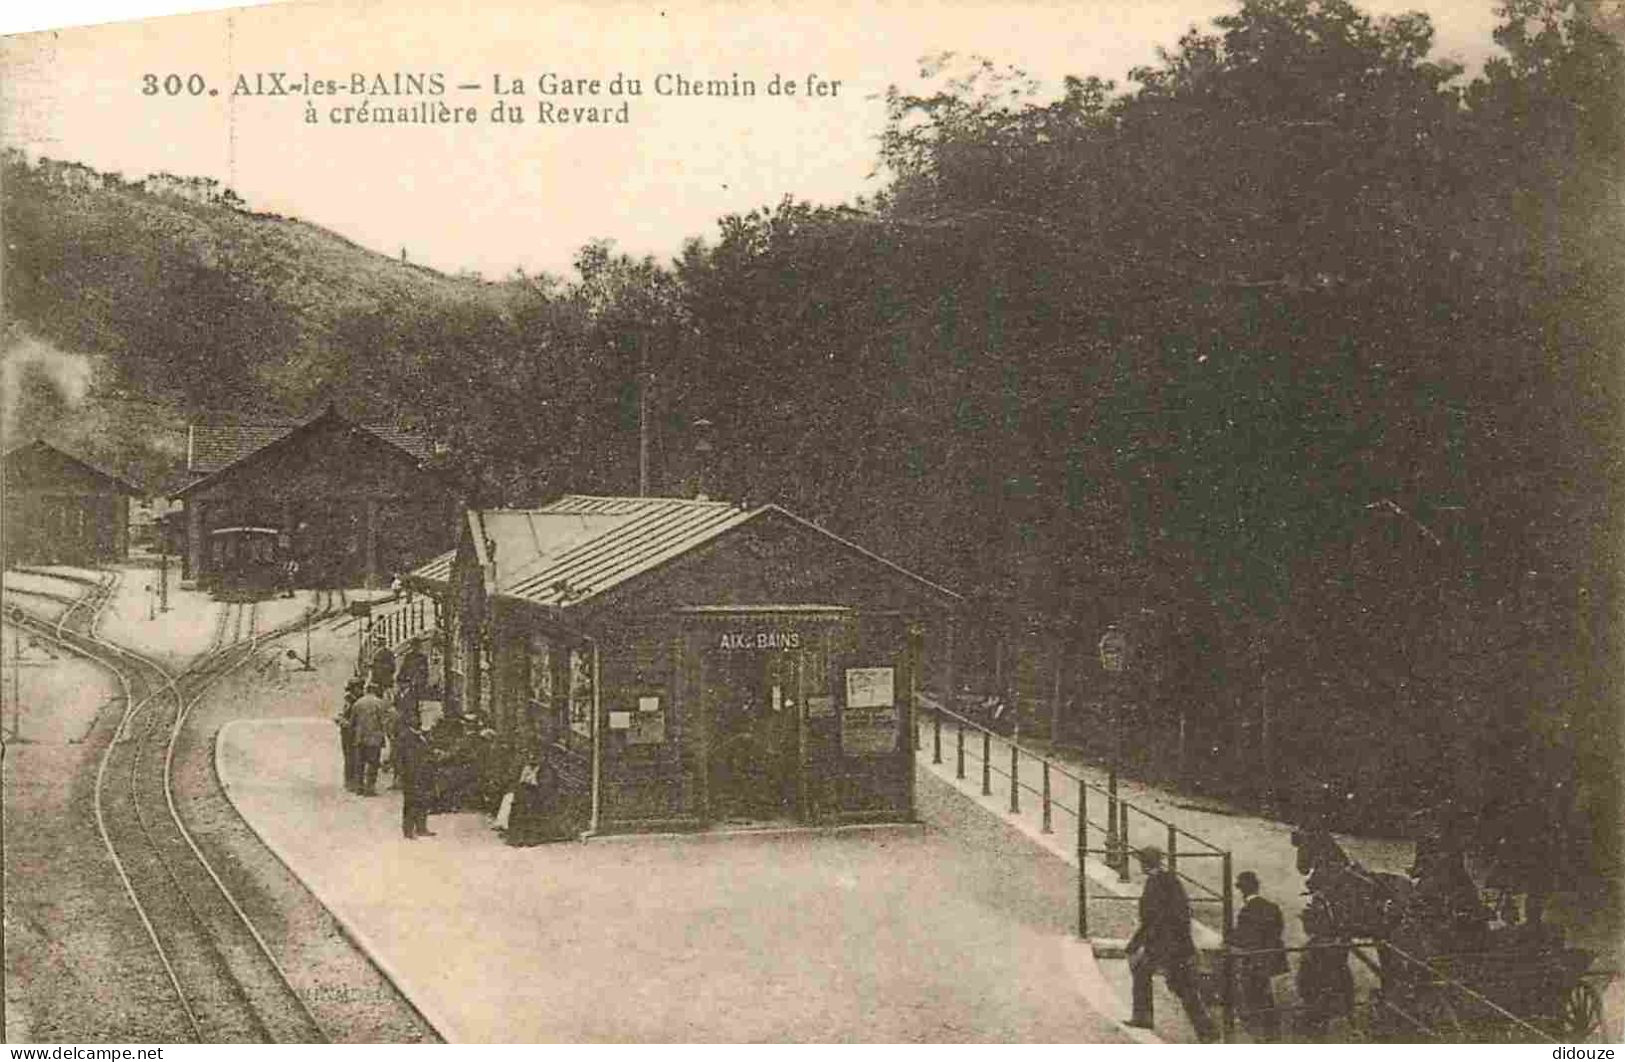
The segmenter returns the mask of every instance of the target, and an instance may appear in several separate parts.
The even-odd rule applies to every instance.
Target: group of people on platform
[[[432,727],[424,724],[423,701],[433,700],[425,635],[412,639],[398,661],[388,645],[376,646],[346,686],[343,704],[334,721],[339,726],[346,790],[364,796],[377,795],[379,773],[392,769],[395,789],[402,791],[402,834],[409,839],[435,835],[428,827],[429,813],[448,810],[480,810],[494,815],[493,828],[503,832],[509,844],[524,845],[574,836],[570,815],[561,813],[560,779],[541,751],[550,741],[543,724],[523,751],[502,747],[481,719],[464,713],[454,699],[446,699]]]
[[[429,686],[429,666],[421,636],[412,640],[398,664],[389,646],[376,648],[364,672],[347,681],[343,704],[335,720],[339,728],[346,790],[362,796],[375,796],[387,747],[395,787],[403,793],[402,831],[407,840],[434,835],[426,823],[436,788],[437,758],[424,731],[420,707]]]
[[[1202,1042],[1213,1041],[1218,1032],[1198,989],[1190,901],[1177,875],[1165,865],[1162,849],[1149,845],[1136,853],[1146,877],[1139,903],[1139,924],[1127,947],[1132,983],[1132,1015],[1129,1025],[1150,1029],[1153,1020],[1152,977],[1160,971],[1170,991],[1179,999]],[[1281,1033],[1280,1011],[1275,1000],[1274,978],[1291,971],[1284,942],[1284,920],[1280,906],[1262,896],[1257,873],[1244,869],[1234,881],[1244,901],[1236,915],[1231,944],[1235,954],[1234,972],[1239,993],[1238,1012],[1254,1036],[1265,1041],[1279,1040]],[[1353,985],[1346,948],[1318,947],[1317,927],[1306,917],[1305,924],[1312,936],[1297,975],[1297,988],[1303,1010],[1303,1030],[1311,1035],[1323,1034],[1329,1020],[1352,1009]]]

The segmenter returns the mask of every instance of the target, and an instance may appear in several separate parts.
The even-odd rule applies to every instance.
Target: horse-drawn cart
[[[1603,1018],[1603,991],[1612,975],[1592,969],[1595,955],[1584,949],[1564,947],[1560,942],[1531,943],[1520,927],[1491,935],[1508,937],[1485,950],[1417,957],[1388,942],[1382,946],[1382,1010],[1424,1026],[1445,1039],[1461,1042],[1525,1042],[1543,1037],[1565,1042],[1583,1042],[1599,1032]]]
[[[1519,923],[1512,908],[1500,924],[1454,848],[1422,845],[1411,877],[1371,872],[1347,856],[1326,830],[1303,830],[1293,834],[1310,899],[1304,922],[1314,938],[1326,942],[1374,942],[1376,963],[1355,951],[1377,974],[1379,985],[1373,996],[1374,1035],[1414,1039],[1418,1033],[1450,1041],[1517,1042],[1546,1039],[1577,1043],[1595,1035],[1603,1024],[1603,993],[1613,973],[1593,969],[1596,956],[1588,950],[1567,946],[1559,929],[1539,922]]]

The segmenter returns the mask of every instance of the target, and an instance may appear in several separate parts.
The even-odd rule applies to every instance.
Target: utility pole
[[[639,454],[638,491],[639,497],[647,497],[650,489],[648,407],[648,397],[651,381],[648,365],[648,338],[646,332],[639,332],[639,371],[638,394]]]

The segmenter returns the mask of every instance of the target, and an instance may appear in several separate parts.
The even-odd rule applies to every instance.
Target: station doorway
[[[711,651],[703,656],[702,676],[708,733],[707,768],[708,818],[714,822],[797,822],[803,818],[801,751],[804,708],[800,688],[801,655],[795,652]]]

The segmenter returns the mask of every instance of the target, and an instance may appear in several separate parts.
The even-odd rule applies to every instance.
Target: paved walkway
[[[1051,770],[1051,833],[1042,831],[1042,777],[1040,764],[1023,753],[1019,761],[1019,812],[1010,812],[1010,742],[995,735],[988,739],[989,795],[982,794],[984,740],[980,732],[966,727],[964,779],[958,779],[959,729],[955,721],[945,719],[941,733],[941,764],[933,764],[935,742],[933,713],[922,712],[918,721],[919,764],[1071,866],[1077,868],[1077,777],[1104,789],[1107,772],[1064,752],[1049,754],[1072,778]],[[1288,825],[1249,814],[1212,799],[1195,799],[1128,779],[1120,779],[1119,795],[1132,804],[1129,844],[1169,847],[1166,828],[1143,811],[1232,853],[1232,875],[1249,868],[1260,876],[1263,894],[1283,907],[1288,946],[1306,943],[1300,919],[1306,900]],[[1118,1015],[1127,1013],[1131,979],[1119,948],[1136,921],[1135,905],[1115,897],[1137,897],[1142,880],[1136,865],[1127,883],[1095,856],[1086,864],[1090,883],[1089,932],[1102,977],[1116,997]],[[1567,911],[1570,897],[1554,897],[1549,914],[1567,929],[1571,944],[1599,952],[1598,967],[1618,967],[1617,917],[1593,911]],[[1405,874],[1415,855],[1412,842],[1337,834],[1337,839],[1353,857],[1374,870]],[[1194,1030],[1158,980],[1156,1007],[1157,1036],[1166,1041],[1194,1042]],[[1220,944],[1220,905],[1197,903],[1196,939],[1201,948]],[[1221,887],[1220,860],[1184,857],[1180,871],[1213,889]],[[1089,848],[1103,847],[1104,797],[1095,791],[1088,794]],[[1610,1027],[1621,1027],[1625,1004],[1625,986],[1615,983],[1604,996]],[[1277,1002],[1290,1009],[1297,1002],[1291,976],[1275,979]],[[1375,978],[1358,962],[1351,967],[1362,994]],[[1356,1029],[1337,1021],[1328,1034],[1334,1041],[1356,1035]],[[1200,847],[1181,834],[1176,840],[1181,852]],[[1110,999],[1096,1005],[1111,1014]],[[1187,882],[1193,898],[1202,890]]]
[[[326,719],[236,721],[221,730],[216,756],[229,796],[253,826],[372,951],[451,1040],[474,1042],[962,1042],[1107,1042],[1127,1040],[1117,1025],[1085,1005],[1078,980],[1091,974],[1071,933],[1073,873],[924,773],[918,792],[923,827],[718,837],[613,839],[518,849],[506,847],[477,814],[435,816],[437,837],[410,842],[400,838],[398,795],[354,798],[340,787],[336,735]]]

